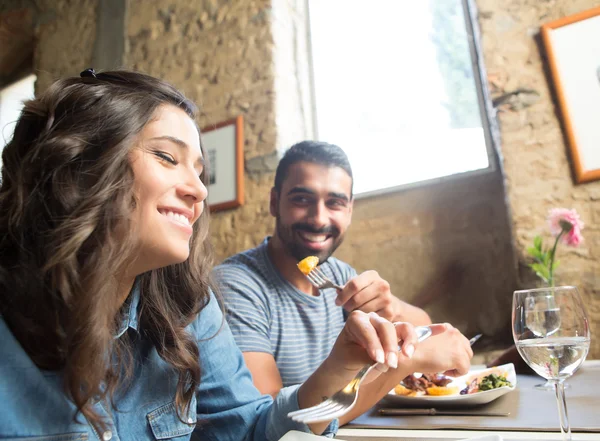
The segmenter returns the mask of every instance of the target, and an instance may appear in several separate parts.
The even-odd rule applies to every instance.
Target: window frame
[[[367,198],[443,183],[454,180],[468,178],[474,176],[492,174],[502,170],[502,165],[500,149],[500,133],[496,111],[487,84],[487,78],[481,41],[481,35],[478,23],[478,11],[474,0],[461,0],[463,10],[471,60],[471,66],[473,70],[478,103],[488,160],[488,164],[486,168],[455,173],[449,175],[387,187],[354,195],[355,199]],[[308,57],[309,69],[310,96],[312,121],[315,139],[319,139],[318,113],[315,83],[310,16],[310,0],[305,0]]]

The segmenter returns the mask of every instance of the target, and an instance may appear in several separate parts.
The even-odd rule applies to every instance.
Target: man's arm
[[[392,294],[389,283],[385,280],[375,271],[366,271],[354,277],[345,284],[342,290],[338,292],[337,304],[344,307],[346,311],[350,312],[354,310],[359,310],[367,313],[371,312],[375,312],[379,315],[393,322],[400,321],[408,322],[416,326],[432,324],[431,319],[425,311],[415,306],[409,304],[401,300]]]
[[[426,312],[420,308],[412,305],[401,300],[394,296],[393,302],[397,304],[392,307],[396,312],[391,320],[395,322],[398,321],[405,321],[417,326],[428,325],[432,323],[432,320]]]
[[[263,394],[268,394],[274,397],[277,395],[283,386],[281,377],[274,358],[271,354],[260,352],[244,352],[243,355],[245,362],[252,375],[253,382],[256,388]]]

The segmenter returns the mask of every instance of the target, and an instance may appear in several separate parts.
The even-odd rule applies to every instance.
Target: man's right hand
[[[468,373],[470,366],[470,361],[473,356],[473,352],[467,338],[457,329],[451,325],[446,323],[444,331],[436,333],[424,341],[418,344],[414,355],[410,361],[414,372],[429,373],[438,373],[442,372],[450,376],[459,376]]]

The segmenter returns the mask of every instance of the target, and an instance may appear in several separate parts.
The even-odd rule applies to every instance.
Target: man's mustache
[[[326,234],[339,235],[339,229],[332,225],[320,228],[316,228],[310,224],[302,223],[292,224],[292,229],[296,231],[301,231],[316,234]]]

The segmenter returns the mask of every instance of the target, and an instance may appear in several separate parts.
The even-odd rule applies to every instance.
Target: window
[[[426,0],[420,1],[374,0],[370,2],[342,0],[308,0],[317,139],[341,146],[348,154],[355,176],[356,195],[388,191],[403,185],[486,168],[490,166],[477,83],[467,27],[462,0]]]
[[[34,97],[34,86],[36,78],[35,75],[30,75],[0,90],[0,152],[7,143],[11,140],[16,122],[20,114],[24,101]],[[1,164],[1,156],[0,158],[0,166]]]

